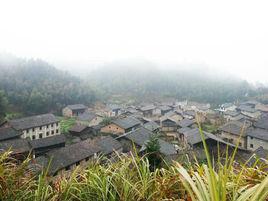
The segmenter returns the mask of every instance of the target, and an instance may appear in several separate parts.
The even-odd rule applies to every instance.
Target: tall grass
[[[207,164],[190,163],[186,167],[176,162],[165,168],[159,168],[152,172],[150,171],[148,159],[145,157],[140,157],[135,154],[129,156],[122,154],[117,154],[117,161],[111,160],[104,164],[99,160],[90,163],[86,169],[79,167],[74,170],[71,175],[52,178],[47,175],[47,170],[45,170],[39,175],[35,175],[28,169],[29,159],[19,164],[10,157],[10,151],[0,155],[0,200],[55,201],[83,200],[88,201],[92,200],[101,201],[123,201],[127,200],[132,201],[180,200],[218,201],[267,200],[268,192],[268,179],[266,166],[260,166],[256,163],[251,166],[247,165],[248,161],[243,164],[235,164],[233,155],[226,156],[226,162],[222,164],[221,160],[214,161],[210,156],[208,148],[204,142],[207,157]],[[200,128],[201,137],[205,137]]]

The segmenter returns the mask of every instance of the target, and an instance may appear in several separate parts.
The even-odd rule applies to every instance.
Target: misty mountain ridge
[[[259,93],[253,86],[246,81],[233,76],[223,74],[219,72],[214,73],[206,65],[189,64],[182,66],[177,65],[173,66],[169,65],[166,69],[159,65],[148,61],[123,61],[107,63],[89,72],[82,72],[85,76],[79,78],[65,71],[60,70],[46,62],[39,59],[23,59],[12,56],[0,56],[0,90],[4,91],[10,105],[18,107],[17,109],[23,112],[36,113],[54,111],[59,111],[64,105],[75,103],[93,104],[97,100],[105,102],[110,102],[116,99],[123,102],[138,102],[156,100],[169,97],[181,100],[187,99],[202,102],[208,102],[216,105],[225,102],[230,102],[245,99],[249,96],[254,96]]]

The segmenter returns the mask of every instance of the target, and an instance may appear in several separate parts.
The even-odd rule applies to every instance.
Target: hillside
[[[9,108],[13,111],[20,112],[26,114],[32,114],[50,112],[50,111],[57,112],[65,105],[68,104],[80,102],[87,104],[94,102],[95,96],[94,92],[78,78],[59,70],[45,62],[41,60],[27,60],[9,56],[1,57],[0,58],[0,87],[2,99],[6,98],[9,104]]]
[[[126,96],[136,100],[141,101],[170,97],[182,100],[188,99],[203,102],[209,102],[216,105],[221,103],[245,99],[249,96],[254,96],[257,92],[249,83],[244,80],[224,74],[213,72],[208,69],[202,67],[184,66],[176,68],[168,68],[166,69],[162,66],[161,68],[151,63],[140,63],[136,64],[122,63],[111,63],[90,73],[87,79],[90,84],[96,87],[105,99],[117,96],[119,97]]]

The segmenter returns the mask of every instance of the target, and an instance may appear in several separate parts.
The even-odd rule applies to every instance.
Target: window
[[[253,148],[253,144],[250,144],[250,148]]]
[[[240,141],[239,144],[240,148],[242,145],[242,143]]]
[[[56,123],[56,126],[58,126],[58,123]]]
[[[49,136],[49,132],[46,132],[46,136]]]
[[[253,137],[250,137],[251,140],[253,140]]]
[[[51,134],[54,135],[54,130],[53,131],[52,129]]]
[[[42,133],[40,133],[39,136],[40,140],[43,136]]]
[[[26,133],[29,133],[29,129],[28,130],[27,128]]]
[[[48,128],[49,128],[49,125],[45,126]]]
[[[32,130],[34,133],[35,129],[35,128],[33,128]]]
[[[40,125],[39,130],[42,130],[42,126],[41,127]]]
[[[36,139],[35,135],[32,135],[32,140],[35,140]]]
[[[56,133],[58,134],[59,133],[59,129],[56,129]]]

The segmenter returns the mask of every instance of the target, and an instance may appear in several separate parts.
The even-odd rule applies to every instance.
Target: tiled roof
[[[10,124],[14,129],[19,130],[23,130],[36,127],[47,125],[58,122],[60,121],[52,114],[42,114],[44,115],[39,115],[28,117],[17,119],[15,119],[10,121]]]
[[[29,141],[29,143],[31,147],[31,148],[36,149],[40,148],[47,147],[59,144],[65,143],[66,139],[64,134],[59,134],[61,135],[56,135],[40,139],[33,140]]]
[[[255,123],[254,124],[255,127],[264,129],[268,130],[268,116],[265,116],[260,119]]]
[[[257,128],[251,128],[247,130],[246,135],[256,138],[266,141],[268,141],[268,130]]]
[[[141,122],[137,119],[133,117],[128,117],[121,119],[117,119],[111,122],[113,123],[124,129],[128,129],[141,124]]]
[[[78,118],[79,121],[86,121],[90,122],[92,120],[96,117],[96,114],[88,112],[86,112],[84,113],[79,115]]]
[[[143,126],[147,129],[151,131],[155,131],[157,129],[161,127],[156,123],[154,121],[150,121],[150,122],[145,123]]]
[[[83,110],[88,108],[84,105],[82,104],[75,104],[73,105],[68,105],[67,107],[72,110]]]
[[[14,152],[12,153],[25,153],[30,151],[30,147],[28,141],[25,139],[11,139],[13,140],[9,140],[1,142],[0,143],[0,152],[6,151],[10,149]]]
[[[245,135],[246,127],[243,123],[236,121],[232,121],[230,122],[229,122],[219,128],[220,131],[224,131],[224,132],[233,134],[237,135],[241,135],[242,132],[242,135]]]
[[[194,124],[195,122],[195,120],[191,120],[186,118],[184,119],[183,119],[180,121],[179,121],[178,125],[181,127],[188,127]]]
[[[78,133],[83,131],[88,127],[84,125],[75,124],[77,125],[75,125],[68,130],[71,132],[77,132]]]
[[[0,141],[5,140],[6,140],[18,137],[21,135],[21,132],[18,131],[12,128],[0,128]]]

